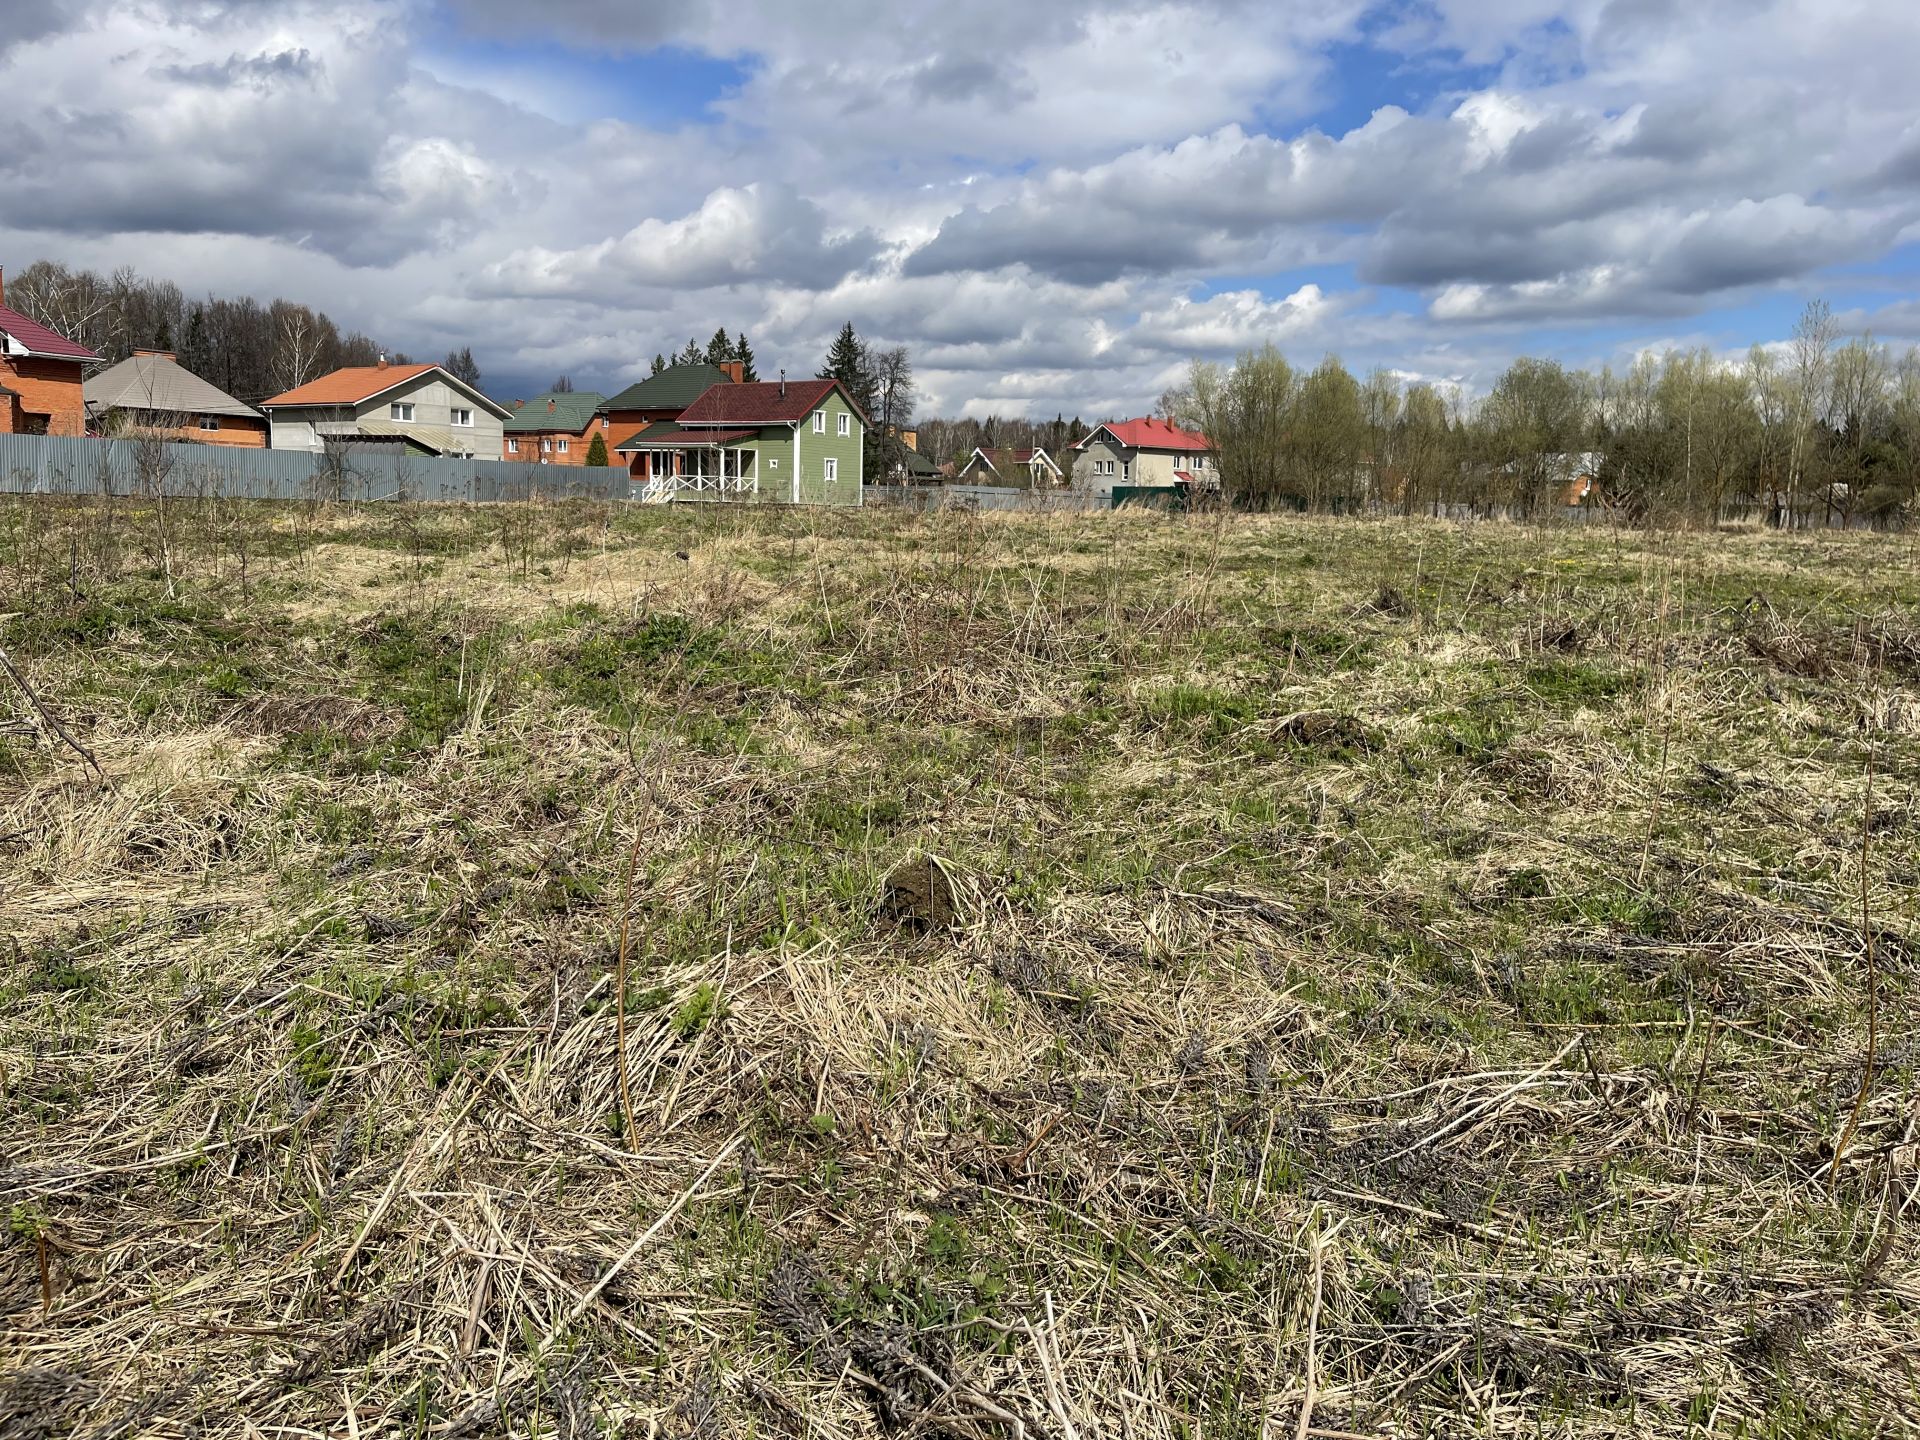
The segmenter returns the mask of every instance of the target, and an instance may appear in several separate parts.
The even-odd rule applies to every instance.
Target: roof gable
[[[700,362],[672,365],[603,401],[600,408],[609,411],[636,410],[683,410],[715,384],[733,384],[729,373],[711,364]]]
[[[1210,441],[1204,436],[1183,429],[1163,420],[1152,418],[1140,418],[1103,424],[1075,445],[1074,449],[1083,449],[1104,431],[1124,448],[1189,452],[1211,450]]]
[[[441,366],[432,364],[343,367],[262,402],[261,408],[352,405],[365,402],[400,386],[433,375],[503,421],[512,413]]]
[[[56,332],[10,307],[0,305],[0,331],[29,355],[86,362],[100,359],[96,353],[60,335]]]
[[[680,415],[681,425],[765,425],[798,423],[821,405],[831,395],[838,393],[849,409],[867,425],[867,418],[839,380],[821,378],[801,381],[730,383],[711,387]]]

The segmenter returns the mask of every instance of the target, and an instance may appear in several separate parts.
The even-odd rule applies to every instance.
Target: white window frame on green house
[[[394,401],[389,404],[389,417],[391,421],[405,423],[413,423],[415,416],[415,402]]]
[[[824,435],[826,431],[826,411],[822,409],[814,412],[812,418],[812,428],[814,433]]]
[[[852,417],[850,413],[843,411],[838,413],[837,420],[837,432],[839,437],[851,437],[851,426]]]
[[[838,475],[838,457],[824,457],[824,482],[830,484],[837,483]]]

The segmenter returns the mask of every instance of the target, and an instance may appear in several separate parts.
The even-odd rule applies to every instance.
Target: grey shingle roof
[[[663,371],[631,386],[603,402],[601,409],[609,411],[663,409],[683,410],[714,385],[731,383],[731,377],[717,367],[703,363],[670,365]]]
[[[84,381],[83,394],[87,409],[96,415],[114,409],[196,415],[212,415],[264,419],[263,415],[163,355],[134,355]]]

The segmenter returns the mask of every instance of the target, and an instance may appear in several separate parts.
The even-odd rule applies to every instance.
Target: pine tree
[[[470,347],[464,347],[458,350],[450,350],[443,364],[443,368],[466,384],[476,389],[480,389],[481,373]]]
[[[690,338],[685,349],[677,358],[675,363],[684,365],[704,363],[705,353],[694,339]]]
[[[863,433],[864,473],[871,478],[884,474],[883,438],[873,418],[878,387],[874,364],[867,347],[857,334],[851,323],[846,323],[827,354],[821,377],[840,381],[863,416],[869,418]]]
[[[862,411],[870,411],[873,397],[874,382],[866,346],[850,324],[844,325],[829,351],[820,374],[821,378],[835,379],[843,384]]]
[[[668,367],[667,362],[663,354],[657,353],[652,362],[651,374],[656,376],[660,374]]]
[[[741,364],[741,378],[744,383],[756,383],[759,377],[755,368],[755,357],[744,332],[739,332],[732,358]]]
[[[704,358],[708,364],[718,368],[723,366],[734,358],[733,345],[723,327],[717,329],[707,345]]]
[[[584,464],[590,467],[605,467],[609,465],[609,454],[605,437],[603,432],[596,431],[591,439]]]

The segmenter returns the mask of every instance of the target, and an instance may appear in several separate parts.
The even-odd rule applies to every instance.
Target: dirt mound
[[[895,868],[884,883],[881,906],[883,916],[904,927],[924,931],[949,928],[957,923],[959,916],[954,887],[944,868],[937,860],[921,855]]]

